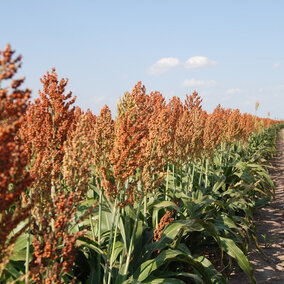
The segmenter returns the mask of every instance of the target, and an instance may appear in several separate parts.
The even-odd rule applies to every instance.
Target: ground
[[[256,248],[252,245],[250,245],[248,258],[252,264],[256,278],[258,284],[265,283],[270,283],[275,284],[280,283],[284,284],[284,129],[281,129],[279,137],[276,144],[277,150],[277,154],[271,162],[272,166],[269,171],[271,177],[275,185],[275,191],[276,197],[271,201],[269,206],[258,209],[255,210],[254,215],[256,223],[256,233],[259,243],[265,254],[266,258],[263,257],[258,254]],[[247,276],[241,271],[236,270],[229,283],[236,284],[236,283],[241,284],[249,283]]]

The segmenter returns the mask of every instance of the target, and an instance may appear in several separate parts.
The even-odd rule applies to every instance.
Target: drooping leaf
[[[232,257],[235,258],[238,264],[243,271],[247,274],[250,279],[251,283],[256,283],[256,281],[255,277],[253,273],[253,269],[250,263],[247,258],[241,250],[241,249],[237,247],[233,240],[227,238],[221,237],[220,236],[221,243],[225,252]]]

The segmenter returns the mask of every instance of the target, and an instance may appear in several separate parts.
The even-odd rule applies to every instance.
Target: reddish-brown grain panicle
[[[115,132],[114,127],[114,122],[111,115],[110,109],[105,105],[100,112],[100,115],[97,117],[93,135],[94,145],[93,150],[93,162],[95,169],[95,173],[96,177],[100,179],[102,185],[105,193],[108,198],[116,196],[116,188],[110,181],[112,176],[111,167],[111,163],[109,157],[112,150],[114,146],[114,138]]]
[[[203,138],[203,148],[206,156],[212,156],[213,152],[214,149],[219,145],[223,138],[223,133],[224,125],[225,121],[223,116],[224,112],[224,109],[219,105],[218,105],[211,114],[208,115],[206,119],[205,124]]]
[[[32,161],[31,172],[36,178],[33,187],[41,190],[41,194],[37,194],[38,197],[43,196],[48,200],[50,197],[51,184],[55,185],[61,173],[61,169],[64,155],[64,143],[70,128],[74,120],[74,108],[70,108],[76,99],[71,97],[71,92],[66,95],[64,93],[68,81],[63,79],[59,81],[54,68],[51,73],[47,72],[40,81],[43,83],[43,91],[39,91],[40,98],[37,99],[29,105],[24,125],[21,130],[21,134],[25,141],[26,152]]]
[[[1,229],[0,234],[0,271],[3,271],[3,267],[13,249],[13,245],[17,238],[26,228],[26,225],[16,234],[12,238],[8,239],[10,232],[21,222],[27,218],[31,205],[21,202],[21,195],[26,191],[32,180],[26,169],[29,161],[24,152],[23,142],[19,134],[19,130],[23,122],[29,98],[32,90],[27,89],[23,90],[19,89],[25,78],[17,80],[13,80],[3,88],[2,87],[8,80],[13,78],[18,69],[21,65],[21,55],[14,59],[13,58],[14,51],[12,51],[10,45],[7,45],[4,51],[0,51],[0,81],[1,85],[0,92],[0,198],[1,202],[0,209],[0,225]],[[11,208],[13,205],[15,209]]]
[[[52,278],[62,282],[64,274],[69,272],[75,260],[76,254],[76,240],[86,232],[84,230],[74,234],[70,233],[71,227],[75,225],[74,219],[76,211],[76,206],[81,199],[81,195],[77,192],[69,192],[59,191],[52,205],[41,215],[41,226],[38,226],[34,220],[32,233],[34,234],[33,245],[34,250],[32,263],[31,264],[31,270],[33,281],[40,284],[43,279],[46,279],[45,275],[48,275],[50,279]]]
[[[91,177],[91,164],[93,155],[92,150],[94,147],[94,141],[93,136],[95,125],[95,118],[89,110],[86,114],[77,108],[75,113],[75,117],[74,122],[70,130],[64,143],[64,154],[62,168],[62,172],[64,180],[70,191],[76,191],[82,198],[88,189],[88,184]]]
[[[143,138],[147,135],[148,131],[147,127],[149,118],[149,96],[145,94],[145,88],[139,81],[135,86],[131,94],[126,94],[125,97],[118,106],[118,116],[115,125],[115,140],[114,147],[111,153],[110,158],[113,168],[114,176],[119,190],[123,189],[124,183],[130,178],[128,177],[133,176],[139,167],[142,168],[145,161],[143,158]],[[132,185],[128,186],[125,192],[125,198],[131,200],[135,197],[133,194],[133,189],[135,182]]]
[[[197,92],[192,92],[194,93],[190,95],[186,95],[186,99],[184,104],[185,106],[185,111],[187,116],[186,121],[187,119],[186,132],[189,134],[185,134],[187,137],[186,147],[190,149],[190,154],[191,152],[190,158],[199,158],[203,149],[203,138],[205,122],[207,117],[207,112],[202,110],[202,106],[201,104],[202,100]]]

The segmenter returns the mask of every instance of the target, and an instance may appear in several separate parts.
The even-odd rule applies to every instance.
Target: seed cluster
[[[25,78],[11,81],[9,86],[0,89],[0,198],[1,202],[0,207],[0,270],[7,260],[17,238],[28,226],[33,240],[33,256],[29,268],[32,280],[37,283],[62,283],[64,275],[70,271],[76,257],[76,241],[86,233],[82,227],[75,234],[71,229],[92,213],[96,204],[92,205],[79,219],[77,209],[86,196],[91,183],[96,185],[108,200],[123,207],[142,200],[162,185],[167,175],[167,165],[172,164],[182,167],[194,159],[210,159],[215,148],[224,141],[231,143],[239,140],[246,141],[251,134],[278,122],[270,119],[262,119],[250,114],[241,114],[239,110],[224,109],[219,104],[211,114],[202,109],[202,100],[196,91],[187,96],[184,102],[175,96],[167,102],[160,92],[146,93],[146,88],[139,81],[131,91],[124,94],[117,107],[117,118],[113,119],[109,108],[105,105],[98,116],[74,107],[75,97],[65,91],[68,81],[64,79],[59,80],[56,71],[53,69],[41,78],[43,86],[38,98],[34,102],[29,101],[31,91],[19,89]],[[0,84],[12,79],[21,64],[21,57],[13,58],[13,52],[8,44],[4,52],[0,51]],[[166,226],[174,220],[175,212],[167,211],[161,219],[154,233],[154,242],[159,241]],[[27,224],[16,234],[8,240],[9,233],[23,220],[28,220]]]
[[[0,89],[0,201],[0,268],[8,260],[9,256],[13,249],[13,245],[18,236],[26,229],[26,226],[10,239],[8,239],[10,232],[16,228],[19,223],[26,219],[29,213],[31,206],[23,203],[21,197],[24,192],[30,184],[32,180],[31,174],[25,170],[28,164],[28,160],[24,152],[23,142],[19,134],[19,130],[23,122],[31,90],[27,89],[23,90],[19,89],[24,81],[24,77],[18,80],[12,79],[21,65],[21,55],[14,59],[13,58],[14,51],[12,51],[10,45],[7,45],[4,51],[0,51],[0,82],[1,86],[11,79],[10,85]]]

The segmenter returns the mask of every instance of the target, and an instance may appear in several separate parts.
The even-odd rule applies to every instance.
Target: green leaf
[[[198,270],[202,277],[205,281],[205,283],[212,283],[210,274],[207,270],[201,263],[200,261],[197,261],[189,255],[187,255],[181,251],[173,250],[168,249],[163,251],[154,259],[149,260],[143,263],[135,273],[134,272],[133,278],[139,280],[137,281],[142,281],[148,278],[151,274],[154,271],[167,262],[167,261],[174,260],[190,263],[194,268]]]
[[[120,241],[116,241],[115,246],[114,244],[114,249],[113,256],[110,260],[110,264],[112,265],[115,260],[116,260],[118,256],[124,248],[124,244]]]
[[[176,257],[181,253],[180,251],[166,250],[164,251],[163,251],[155,258],[147,261],[143,263],[139,269],[134,273],[133,277],[139,281],[142,281],[146,279],[151,273],[164,264],[167,260],[172,259]]]
[[[185,277],[190,279],[194,281],[194,283],[198,284],[202,284],[203,283],[202,280],[199,275],[191,273],[185,272],[181,272],[163,271],[157,272],[159,271],[155,272],[155,280],[157,278],[161,279],[162,278],[167,280],[168,279],[174,279],[169,277],[181,277],[185,278]],[[146,283],[146,280],[148,283],[149,279],[150,279],[154,278],[153,276],[149,276],[143,283]]]
[[[224,250],[227,254],[236,259],[238,264],[243,271],[247,274],[251,281],[251,283],[256,283],[256,281],[255,277],[253,273],[253,269],[247,258],[244,254],[236,245],[233,240],[227,238],[221,237],[220,236],[221,243]]]
[[[175,221],[170,224],[165,228],[159,241],[151,244],[146,248],[147,250],[146,257],[144,258],[148,259],[151,255],[155,251],[164,249],[166,246],[172,243],[177,235],[181,229],[182,228],[189,224],[189,221],[185,221],[179,220],[181,221]],[[193,223],[191,220],[190,223]]]
[[[97,242],[94,241],[88,238],[81,236],[83,237],[79,237],[77,241],[77,245],[78,244],[82,246],[85,246],[99,254],[101,254],[103,257],[105,254],[99,247],[97,243]]]
[[[13,279],[18,278],[22,275],[21,274],[16,268],[14,264],[13,266],[13,262],[9,262],[6,266],[6,269],[8,272],[10,274],[15,278]]]
[[[185,284],[185,282],[179,279],[173,278],[159,278],[149,277],[149,279],[145,279],[147,280],[143,281],[143,283],[152,284]]]
[[[187,263],[198,273],[196,279],[201,279],[206,283],[220,283],[226,283],[221,274],[217,272],[214,268],[212,264],[209,260],[202,256],[192,256],[177,250],[172,250],[168,249],[163,251],[155,258],[144,262],[136,271],[133,276],[130,280],[134,279],[140,282],[146,280],[146,281],[152,276],[151,274],[167,262],[174,261]],[[193,276],[191,274],[186,276]]]
[[[23,234],[19,236],[15,244],[15,246],[12,254],[9,259],[11,260],[18,261],[25,261],[26,257],[26,251],[28,234]],[[30,243],[31,245],[32,239],[32,238],[31,237]],[[31,255],[29,257],[31,260]],[[32,237],[32,235],[30,236]]]
[[[221,187],[225,185],[226,181],[225,183],[226,180],[225,177],[222,176],[220,180],[215,183],[212,189],[213,192],[218,192],[218,191]]]
[[[173,208],[179,212],[180,210],[180,209],[174,202],[170,201],[161,201],[163,202],[159,202],[159,203],[154,205],[155,208],[165,208],[169,207]]]

